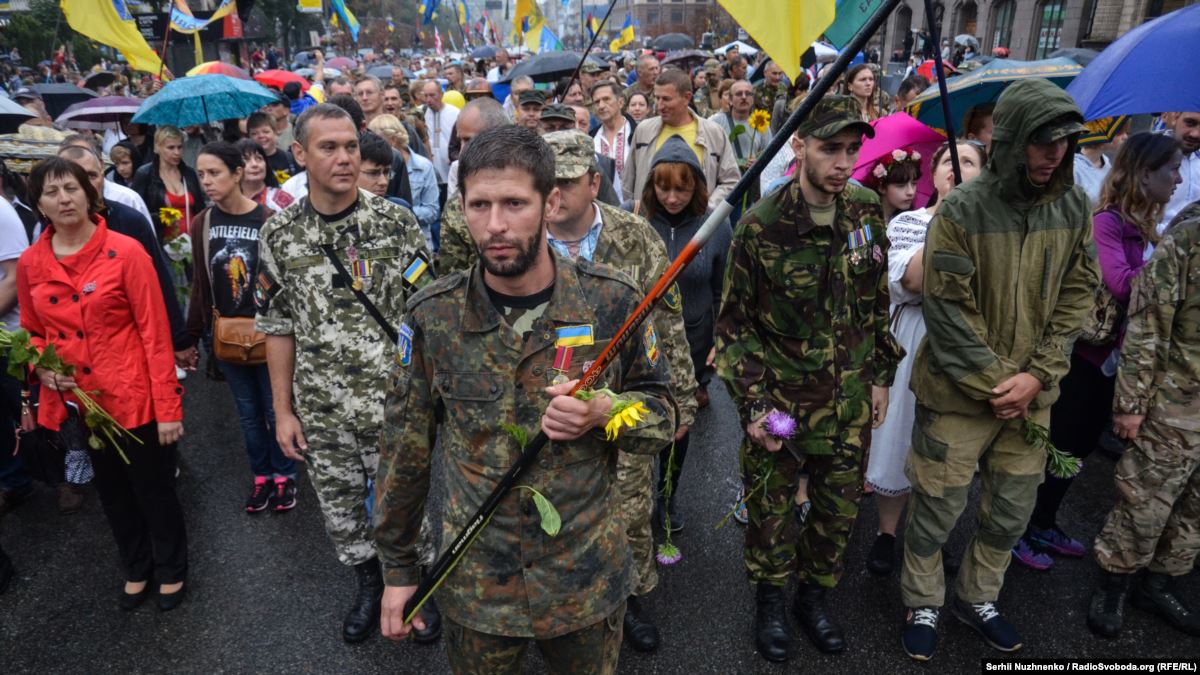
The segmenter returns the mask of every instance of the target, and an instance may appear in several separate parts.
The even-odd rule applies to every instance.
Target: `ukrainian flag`
[[[635,33],[631,14],[627,13],[625,19],[624,23],[618,35],[610,44],[610,52],[618,52],[622,47],[635,41]]]
[[[139,31],[135,20],[124,0],[61,0],[60,6],[72,29],[102,44],[114,47],[121,52],[134,70],[157,73],[163,68],[156,51],[148,45]]]
[[[402,276],[408,284],[413,285],[428,268],[428,263],[418,256],[404,272]]]
[[[569,347],[588,346],[594,344],[592,325],[567,326],[556,328],[556,347]]]
[[[331,7],[341,19],[341,23],[343,23],[351,33],[352,40],[356,43],[358,42],[358,35],[360,26],[359,22],[353,13],[345,4],[344,0],[330,0]]]

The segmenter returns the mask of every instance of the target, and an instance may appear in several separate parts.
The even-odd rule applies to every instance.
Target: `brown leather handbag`
[[[255,319],[251,317],[222,317],[214,306],[213,309],[212,335],[214,356],[224,362],[247,366],[266,364],[266,335],[255,330]],[[201,234],[205,265],[209,265],[209,229],[211,217],[211,208],[204,213],[204,226]],[[213,276],[209,270],[210,290]]]

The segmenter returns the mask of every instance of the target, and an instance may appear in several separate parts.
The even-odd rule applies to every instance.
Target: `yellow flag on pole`
[[[139,32],[135,21],[124,0],[61,0],[60,6],[73,30],[102,44],[114,47],[121,52],[134,70],[157,73],[161,70],[162,64],[155,50],[148,45]]]
[[[767,53],[794,82],[801,72],[801,57],[816,39],[832,24],[835,17],[836,0],[724,0],[718,1],[734,19]]]

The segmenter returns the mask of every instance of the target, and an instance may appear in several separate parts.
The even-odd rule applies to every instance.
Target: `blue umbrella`
[[[470,54],[470,58],[477,60],[494,58],[497,51],[496,47],[489,45],[486,45],[475,48]]]
[[[1194,48],[1200,35],[1200,5],[1191,5],[1148,22],[1127,33],[1101,52],[1067,89],[1081,109],[1086,121],[1116,115],[1130,115],[1174,111],[1200,111],[1200,89],[1195,85],[1200,79],[1200,63],[1193,57],[1186,57],[1190,45]]]
[[[967,112],[973,107],[996,102],[1005,88],[1014,81],[1027,78],[1044,78],[1064,88],[1084,69],[1073,60],[1066,57],[1036,61],[1019,61],[1003,59],[995,59],[965,75],[950,78],[947,83],[951,112],[957,132],[961,133],[961,124]],[[911,102],[906,111],[926,125],[943,132],[946,126],[938,86],[936,82]]]
[[[267,104],[278,100],[278,96],[256,82],[216,74],[183,77],[169,82],[162,90],[145,100],[132,122],[155,125],[170,125],[178,127],[211,123],[222,120],[244,118]]]

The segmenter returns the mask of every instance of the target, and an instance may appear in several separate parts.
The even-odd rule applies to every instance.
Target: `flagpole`
[[[169,44],[171,32],[171,25],[170,14],[168,13],[161,55],[160,56],[160,70],[158,74],[158,79],[161,80],[163,71],[165,68],[165,64],[167,49]]]
[[[564,91],[569,91],[571,87],[578,79],[580,71],[590,52],[603,30],[618,0],[610,0],[604,16],[601,20],[600,24],[587,47],[582,53],[580,61],[572,74],[569,82]],[[591,92],[583,92],[585,98],[589,96]],[[581,4],[581,14],[583,7]]]
[[[635,309],[591,366],[587,368],[571,393],[593,386],[628,341],[640,333],[640,325],[732,211],[734,207],[758,180],[764,168],[811,112],[817,103],[847,69],[851,61],[902,0],[884,0],[878,10],[858,31],[773,138],[760,156],[708,218]],[[518,458],[449,546],[444,549],[406,604],[403,612],[405,625],[411,623],[420,609],[444,581],[487,525],[502,500],[516,484],[526,469],[533,464],[549,440],[544,432],[539,432],[523,449]],[[609,13],[617,0],[611,0]]]
[[[927,23],[929,27],[930,38],[934,44],[934,68],[939,90],[942,110],[945,122],[945,129],[955,182],[956,186],[962,182],[962,178],[955,134],[954,121],[951,115],[951,109],[941,53],[940,40],[940,34],[931,0],[925,0],[924,4]]]

